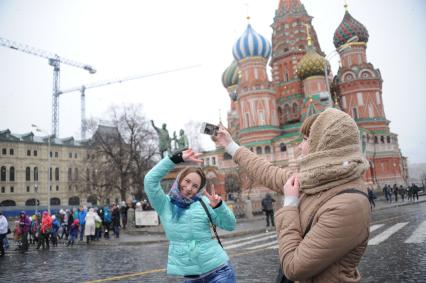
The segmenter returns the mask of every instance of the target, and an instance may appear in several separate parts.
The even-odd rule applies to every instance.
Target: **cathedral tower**
[[[271,50],[270,44],[264,37],[259,35],[249,23],[246,30],[233,46],[233,56],[238,63],[238,67],[241,74],[237,91],[237,101],[240,112],[239,122],[240,132],[240,143],[247,146],[252,146],[256,144],[269,143],[271,139],[279,134],[278,124],[275,99],[275,92],[268,78],[266,70],[266,65],[270,56]]]

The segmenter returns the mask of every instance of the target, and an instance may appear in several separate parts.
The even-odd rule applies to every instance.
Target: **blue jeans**
[[[236,283],[236,279],[234,270],[232,266],[228,263],[226,265],[219,269],[205,276],[201,277],[197,277],[192,279],[186,278],[185,283]]]

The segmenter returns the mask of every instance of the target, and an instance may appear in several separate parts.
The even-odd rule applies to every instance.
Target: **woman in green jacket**
[[[234,270],[230,264],[228,255],[216,240],[212,238],[209,219],[200,201],[205,202],[214,224],[223,229],[231,231],[235,228],[236,220],[234,215],[221,198],[212,190],[210,194],[204,190],[206,179],[205,175],[201,168],[193,166],[185,167],[178,175],[169,193],[165,194],[159,182],[179,163],[187,161],[200,163],[199,154],[189,149],[163,159],[153,168],[149,171],[144,180],[145,191],[153,207],[159,215],[169,243],[167,274],[185,276],[185,282],[236,282]]]

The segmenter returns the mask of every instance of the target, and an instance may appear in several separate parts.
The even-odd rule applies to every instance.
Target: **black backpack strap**
[[[218,233],[217,235],[216,225],[213,222],[209,211],[206,205],[202,199],[200,198],[199,200],[208,217],[214,233],[217,240],[221,247],[223,248],[223,244],[222,246]]]

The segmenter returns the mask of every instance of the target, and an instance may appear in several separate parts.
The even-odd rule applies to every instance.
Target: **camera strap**
[[[200,198],[199,200],[208,217],[214,233],[217,240],[221,247],[223,248],[223,246],[221,242],[218,234],[217,233],[216,226],[213,222],[209,211],[206,205],[202,199]]]

